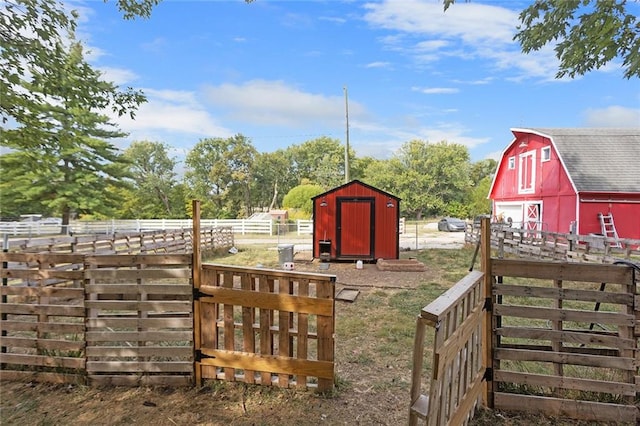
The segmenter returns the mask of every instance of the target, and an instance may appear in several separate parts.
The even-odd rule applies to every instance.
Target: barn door
[[[358,258],[374,258],[374,198],[338,198],[337,225],[337,256],[340,258],[347,258],[351,257]]]

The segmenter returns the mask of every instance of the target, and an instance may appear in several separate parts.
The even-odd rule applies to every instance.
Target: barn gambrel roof
[[[540,128],[512,129],[513,133],[535,133],[550,139],[566,170],[577,192],[608,192],[631,193],[640,192],[640,127],[636,128]]]

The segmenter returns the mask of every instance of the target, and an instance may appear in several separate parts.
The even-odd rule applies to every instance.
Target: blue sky
[[[131,140],[164,141],[178,160],[203,137],[226,137],[239,133],[249,137],[258,151],[268,152],[324,136],[346,141],[345,86],[348,94],[349,139],[358,156],[389,157],[404,143],[415,138],[435,143],[444,140],[467,145],[473,161],[497,157],[512,139],[511,127],[640,127],[640,80],[624,80],[618,61],[577,79],[554,80],[558,65],[551,49],[528,55],[521,54],[519,45],[512,40],[518,24],[518,13],[532,1],[459,1],[445,13],[439,0],[341,1],[280,1],[258,0],[248,5],[242,1],[163,1],[148,20],[124,21],[113,2],[91,1],[72,4],[83,16],[77,36],[87,44],[90,60],[111,82],[144,90],[150,101],[141,107],[134,122],[126,118],[113,119],[131,136],[117,144],[124,149]],[[640,3],[628,4],[640,15]]]

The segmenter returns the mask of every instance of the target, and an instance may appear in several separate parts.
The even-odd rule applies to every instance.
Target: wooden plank
[[[91,269],[84,271],[85,277],[100,280],[122,280],[126,279],[130,280],[145,279],[151,279],[155,280],[166,279],[191,279],[191,269],[173,269],[156,269],[146,268],[137,270],[127,269]]]
[[[504,337],[515,338],[540,340],[544,340],[585,345],[597,345],[606,346],[614,348],[624,348],[631,349],[635,347],[636,343],[635,339],[624,339],[613,334],[607,335],[597,332],[591,332],[587,330],[568,330],[556,331],[544,328],[516,327],[501,327],[496,330],[497,335]]]
[[[634,396],[636,389],[635,384],[619,382],[598,380],[560,376],[554,376],[524,372],[497,370],[494,374],[494,381],[512,384],[522,384],[532,386],[552,387],[590,392],[595,392],[608,393],[614,395],[622,394],[620,395]]]
[[[153,341],[182,342],[191,341],[192,337],[192,333],[191,330],[176,330],[172,331],[87,331],[85,338],[89,347],[89,342],[124,342],[147,341]]]
[[[272,320],[271,311],[263,308],[264,309],[260,309],[260,329],[259,333],[260,343],[260,357],[267,357],[273,355],[273,335],[271,331]],[[261,275],[259,278],[259,290],[260,294],[269,295],[273,290],[273,280],[268,279],[266,275]],[[260,370],[256,368],[251,369],[260,371],[260,379],[262,384],[267,385],[271,385],[272,381],[271,374],[271,370]]]
[[[49,350],[81,351],[85,349],[85,342],[81,340],[44,339],[40,338],[18,337],[10,336],[2,336],[1,341],[2,346],[14,348],[33,348]]]
[[[79,334],[84,333],[84,324],[80,323],[70,323],[50,322],[44,323],[40,322],[20,321],[2,320],[0,323],[0,329],[10,332],[21,331],[27,331],[32,332],[39,331],[47,333],[72,334]]]
[[[0,305],[0,312],[4,314],[29,315],[38,315],[42,314],[52,316],[84,317],[85,311],[84,307],[80,306],[46,305],[48,304],[17,304],[8,303]]]
[[[576,354],[571,353],[533,350],[495,348],[495,358],[499,360],[531,361],[546,362],[556,362],[566,364],[589,366],[594,367],[620,369],[629,371],[634,369],[634,358],[613,357],[596,355]]]
[[[243,351],[249,353],[255,353],[256,349],[255,336],[253,325],[255,321],[255,309],[252,307],[242,307],[242,321]],[[253,283],[253,278],[247,273],[241,276],[241,286],[244,291],[251,291],[256,292]],[[255,372],[251,370],[244,370],[244,379],[246,383],[255,384]]]
[[[0,353],[0,363],[5,364],[15,364],[29,366],[66,368],[77,369],[83,369],[85,366],[85,358],[69,357],[59,357],[28,354],[18,354]]]
[[[308,359],[309,327],[309,319],[307,314],[303,313],[298,313],[297,318],[297,333],[293,330],[288,331],[290,335],[295,335],[296,337],[297,359]],[[298,288],[298,295],[306,298],[309,294],[309,280],[304,279],[299,281]],[[297,375],[296,382],[297,386],[302,388],[307,386],[307,377],[303,375]]]
[[[534,297],[564,300],[573,300],[595,302],[618,304],[631,306],[633,303],[633,294],[608,292],[604,291],[590,290],[584,290],[561,288],[552,288],[536,287],[528,285],[516,285],[496,284],[493,288],[493,295],[501,295],[527,297]]]
[[[119,360],[117,361],[92,361],[88,360],[86,363],[86,369],[88,373],[95,373],[99,372],[110,373],[165,373],[169,372],[182,373],[191,373],[193,370],[193,363],[190,361],[161,361],[163,362],[153,361],[148,362],[126,361]]]
[[[335,282],[336,278],[336,275],[321,274],[305,272],[293,272],[276,269],[261,268],[257,268],[234,266],[217,264],[213,263],[203,263],[203,270],[212,269],[221,272],[230,272],[235,274],[250,273],[258,276],[263,275],[267,275],[271,278],[275,279],[286,278],[293,280],[309,279],[310,281],[327,282]]]
[[[105,267],[106,266],[114,267],[123,266],[134,266],[139,264],[143,264],[148,266],[175,265],[192,265],[192,254],[135,254],[131,255],[119,254],[117,255],[103,255],[97,256],[88,254],[85,258],[85,262],[93,266]]]
[[[292,321],[291,312],[279,311],[278,318],[278,354],[283,357],[291,357],[290,348],[290,337],[288,332],[290,328],[290,322]],[[292,293],[292,282],[287,278],[282,278],[278,280],[278,291],[280,296],[286,296]],[[289,387],[289,374],[280,373],[278,379],[278,386],[283,387]]]
[[[107,328],[134,328],[141,327],[149,329],[153,328],[158,329],[168,328],[171,329],[191,329],[193,321],[190,317],[171,318],[173,317],[159,318],[107,318],[89,318],[85,321],[88,329]]]
[[[43,253],[6,252],[0,252],[0,262],[14,262],[31,263],[54,264],[61,264],[65,263],[82,265],[84,261],[84,255],[80,254]]]
[[[87,293],[110,294],[138,294],[142,293],[153,294],[180,295],[188,295],[192,294],[192,289],[189,283],[185,282],[186,283],[172,284],[138,284],[134,285],[130,284],[90,284],[85,287]]]
[[[559,398],[543,397],[529,395],[511,394],[495,392],[495,409],[511,411],[523,411],[543,414],[558,417],[568,417],[573,419],[590,421],[609,422],[613,420],[620,422],[632,424],[636,423],[637,408],[632,405],[629,406],[596,402],[563,399]]]
[[[484,273],[480,271],[472,271],[459,281],[452,287],[428,305],[421,309],[421,316],[435,323],[447,314],[455,305],[458,301],[472,291],[475,286],[479,285],[484,276]]]
[[[73,280],[82,280],[86,271],[81,270],[73,271],[46,269],[0,269],[0,278],[17,279],[30,279],[34,280],[47,279],[53,279],[53,278],[72,281]]]
[[[193,359],[193,350],[190,344],[189,346],[141,346],[137,347],[121,346],[88,346],[86,349],[86,357],[156,357],[179,358],[184,358]]]
[[[548,320],[571,321],[589,323],[599,323],[626,326],[635,326],[635,319],[633,315],[623,313],[595,311],[582,311],[566,309],[545,308],[532,306],[510,305],[497,304],[494,308],[495,315]]]
[[[289,295],[255,292],[249,292],[239,289],[224,288],[207,286],[202,286],[200,290],[213,298],[203,297],[205,301],[240,306],[250,306],[263,309],[292,312],[298,312],[323,316],[331,316],[333,313],[333,299],[327,299]]]
[[[317,299],[325,299],[329,303],[331,308],[329,312],[323,315],[318,314],[316,322],[317,323],[318,361],[326,362],[331,365],[331,377],[320,376],[318,380],[318,391],[326,391],[333,389],[334,379],[333,371],[334,365],[335,343],[334,339],[335,325],[335,317],[334,313],[335,301],[335,287],[333,282],[317,282],[316,287]]]
[[[497,276],[518,277],[542,279],[546,279],[550,280],[557,279],[565,281],[580,281],[601,283],[601,282],[621,284],[626,284],[632,281],[632,272],[631,268],[623,266],[606,264],[568,263],[558,263],[524,260],[502,259],[492,259],[492,275]]]
[[[85,303],[85,307],[89,309],[96,309],[122,311],[190,311],[192,306],[191,302],[187,300],[153,301],[139,301],[87,300]]]
[[[224,303],[223,308],[223,313],[224,329],[223,333],[224,341],[224,349],[228,351],[235,351],[235,338],[234,315],[234,307],[235,303],[228,303],[225,299],[224,301],[218,298],[218,305]],[[222,274],[223,280],[221,285],[226,291],[233,287],[234,276],[231,272],[226,271]],[[231,381],[234,379],[234,372],[232,368],[225,368],[224,372],[226,380]],[[201,292],[205,286],[201,286],[200,288]],[[221,289],[221,287],[213,287],[216,288]]]
[[[84,288],[53,287],[55,286],[39,287],[13,286],[0,286],[0,294],[10,296],[8,295],[28,297],[38,297],[45,296],[50,297],[71,298],[79,300],[84,300]]]
[[[215,365],[219,367],[260,371],[268,371],[280,374],[286,374],[310,376],[316,377],[322,379],[333,381],[334,373],[333,362],[327,361],[303,360],[295,358],[283,356],[254,354],[222,350],[215,350],[203,349],[204,354],[213,358],[205,358],[202,360],[203,364]]]

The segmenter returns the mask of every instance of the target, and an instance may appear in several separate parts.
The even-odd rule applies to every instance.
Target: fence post
[[[492,294],[493,278],[491,268],[491,231],[489,218],[481,218],[481,235],[480,235],[482,271],[484,271],[483,284],[485,303],[482,339],[483,347],[482,356],[483,366],[485,370],[485,378],[483,386],[483,405],[488,408],[494,408],[494,387],[492,374],[493,370],[493,310],[494,298]]]
[[[200,245],[200,200],[192,200],[192,207],[193,214],[192,225],[192,284],[194,294],[198,292],[201,284],[202,263]],[[197,365],[197,351],[199,351],[201,346],[200,302],[198,298],[193,297],[193,326],[194,358],[194,376],[196,387],[202,387],[202,368]]]

